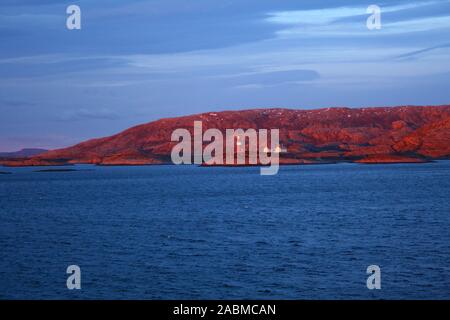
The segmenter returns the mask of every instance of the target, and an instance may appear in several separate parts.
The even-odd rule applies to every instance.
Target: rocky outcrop
[[[163,119],[134,127],[112,136],[83,142],[72,147],[50,151],[30,158],[8,159],[0,160],[0,164],[15,166],[38,165],[54,165],[84,163],[106,165],[141,165],[171,163],[170,157],[171,149],[176,143],[171,141],[171,133],[178,128],[187,128],[192,134],[194,121],[199,120],[203,122],[203,132],[210,128],[216,128],[224,132],[228,129],[280,129],[280,144],[288,151],[280,155],[282,164],[309,164],[339,161],[350,161],[367,163],[419,162],[450,157],[450,105],[445,106],[414,106],[371,108],[332,108],[312,110],[274,109],[261,109],[207,113],[175,118]]]

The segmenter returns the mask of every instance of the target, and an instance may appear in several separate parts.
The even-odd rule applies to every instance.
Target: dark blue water
[[[182,299],[306,299],[315,298],[338,299],[386,299],[399,298],[428,299],[450,299],[450,161],[441,161],[427,164],[373,165],[342,164],[315,166],[286,166],[275,176],[259,176],[259,168],[205,168],[186,166],[108,167],[76,166],[75,169],[92,169],[73,172],[33,172],[36,168],[0,168],[14,173],[0,176],[0,298],[35,298]],[[66,286],[66,267],[73,264],[81,267],[82,290],[68,290]],[[366,267],[373,264],[381,266],[381,290],[368,290],[366,286]]]

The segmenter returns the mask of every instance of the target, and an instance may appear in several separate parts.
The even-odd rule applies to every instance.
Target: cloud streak
[[[83,108],[74,111],[64,112],[57,120],[68,121],[93,120],[114,120],[119,118],[119,115],[115,112],[105,108]]]
[[[280,37],[305,37],[309,38],[320,37],[367,36],[367,29],[365,26],[365,22],[368,16],[366,11],[367,7],[361,6],[355,6],[351,7],[340,7],[317,10],[301,10],[270,12],[265,20],[269,23],[285,27],[275,33]],[[392,17],[386,21],[383,20],[382,30],[377,34],[382,35],[387,35],[400,34],[450,28],[450,15],[446,14],[439,16],[410,18],[400,14],[413,9],[418,10],[426,8],[441,8],[442,4],[450,3],[449,1],[428,1],[426,2],[414,2],[406,4],[386,6],[381,7],[382,17]]]

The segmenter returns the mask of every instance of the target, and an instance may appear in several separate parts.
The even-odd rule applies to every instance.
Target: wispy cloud
[[[443,49],[447,52],[450,48],[450,42],[446,44],[440,45],[426,48],[412,51],[413,52],[408,52],[397,56],[396,58],[401,60],[402,59],[408,59],[413,58],[424,55],[431,52]],[[446,52],[447,56],[450,53]]]
[[[366,11],[368,7],[360,6],[328,8],[317,10],[300,10],[269,12],[265,20],[269,23],[285,27],[277,32],[278,37],[301,37],[305,38],[322,37],[355,36],[368,36],[368,31],[366,27],[365,22],[368,16]],[[414,9],[428,8],[434,6],[438,7],[445,3],[450,3],[449,0],[439,1],[413,2],[408,4],[381,6],[382,14],[389,15],[390,19],[382,19],[383,23],[382,28],[376,35],[387,35],[407,33],[450,28],[450,15],[444,14],[439,16],[425,17],[416,17],[400,16],[396,17],[395,14]]]
[[[14,99],[10,100],[6,100],[0,99],[0,107],[5,108],[19,108],[35,106],[36,105],[34,102],[19,100]]]
[[[229,79],[231,83],[237,87],[250,87],[254,88],[256,87],[261,88],[269,86],[276,86],[290,84],[295,84],[307,82],[319,79],[320,75],[316,71],[312,70],[290,70],[288,71],[281,71],[269,72],[255,73],[233,77]]]
[[[268,13],[267,21],[272,23],[289,25],[296,24],[311,24],[315,25],[322,24],[328,24],[346,18],[361,16],[366,14],[367,6],[348,6],[344,7],[340,7],[311,10],[303,10],[281,11]],[[397,5],[383,6],[382,13],[396,12],[409,9],[432,5],[439,3],[438,1],[428,1],[424,2],[420,2]]]
[[[73,111],[63,113],[58,119],[60,120],[67,121],[90,120],[94,120],[98,119],[105,120],[114,120],[119,118],[119,115],[115,112],[105,108],[92,108],[88,109],[84,108]]]

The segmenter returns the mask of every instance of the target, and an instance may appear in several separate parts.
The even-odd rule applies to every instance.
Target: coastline
[[[430,159],[426,158],[402,157],[397,156],[395,157],[387,157],[377,158],[369,157],[355,160],[345,159],[329,161],[304,161],[304,159],[294,159],[297,161],[280,161],[279,166],[303,166],[326,165],[340,164],[342,163],[368,165],[399,164],[417,164],[432,163],[438,160],[450,160],[449,158]],[[38,163],[34,164],[5,164],[0,161],[0,168],[23,168],[46,167],[72,167],[78,165],[89,165],[103,167],[129,167],[152,166],[176,166],[172,162],[150,163],[117,163],[113,164],[93,163],[80,162],[74,163],[53,163],[55,164],[48,163],[42,164]],[[203,163],[201,164],[181,164],[182,166],[191,165],[204,168],[209,167],[227,167],[231,168],[246,167],[264,167],[270,165],[254,164],[211,164]],[[57,170],[47,169],[40,170],[51,171],[76,171],[78,170],[66,168]],[[9,174],[12,172],[0,171],[0,174]]]
[[[172,164],[171,156],[174,149],[179,147],[182,142],[172,140],[172,134],[181,128],[187,132],[186,142],[195,148],[196,144],[191,135],[195,130],[195,124],[199,122],[206,124],[204,129],[216,129],[222,133],[228,130],[258,130],[266,128],[278,128],[279,135],[278,148],[285,150],[279,157],[279,165],[305,165],[350,162],[365,164],[421,163],[444,158],[450,158],[450,104],[439,106],[407,106],[376,108],[335,108],[304,110],[275,108],[269,109],[255,109],[199,114],[158,120],[133,127],[111,136],[88,140],[66,148],[51,150],[35,156],[24,156],[12,158],[0,157],[0,165],[8,167],[39,166],[64,166],[78,164],[92,164],[106,166],[124,166]],[[213,146],[206,141],[199,141],[204,149]],[[238,166],[234,164],[211,164],[215,166]],[[212,165],[205,162],[204,166]]]

